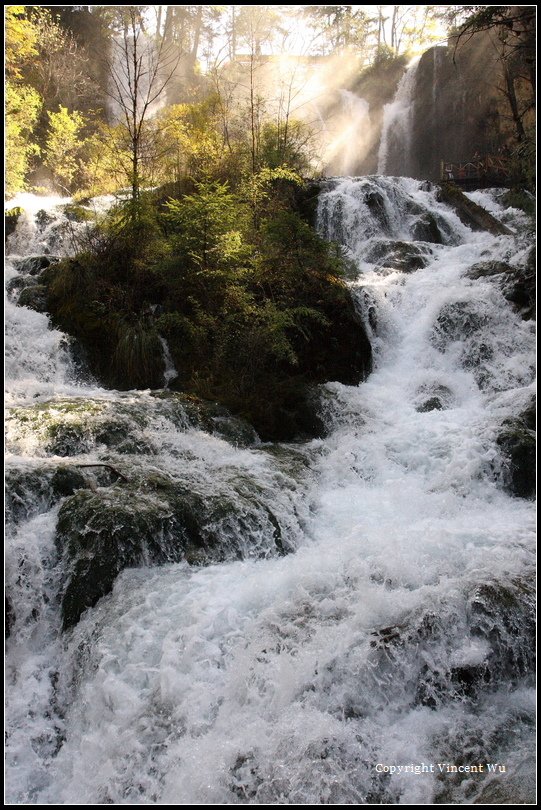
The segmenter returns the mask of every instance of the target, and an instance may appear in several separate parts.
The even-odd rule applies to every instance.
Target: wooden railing
[[[508,180],[510,173],[510,162],[508,156],[493,155],[489,155],[482,158],[473,157],[470,161],[459,163],[455,163],[447,161],[441,161],[441,169],[440,176],[441,180],[445,180],[452,181],[459,184],[463,183],[467,184],[474,181],[489,181],[494,182]]]

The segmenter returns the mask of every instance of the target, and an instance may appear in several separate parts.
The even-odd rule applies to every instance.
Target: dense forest
[[[345,6],[278,6],[268,9],[258,6],[135,6],[8,6],[6,12],[7,136],[7,195],[30,187],[89,195],[115,191],[129,183],[142,188],[206,175],[230,182],[264,168],[286,166],[303,174],[325,170],[321,127],[325,93],[330,89],[358,85],[373,75],[384,93],[382,77],[431,46],[449,42],[456,57],[464,43],[482,32],[490,32],[499,63],[493,83],[506,107],[508,145],[531,149],[535,78],[535,19],[531,6],[379,6],[374,8]]]

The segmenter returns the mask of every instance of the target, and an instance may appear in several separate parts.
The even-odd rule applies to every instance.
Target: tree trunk
[[[236,6],[231,6],[231,23],[230,46],[230,57],[233,61],[236,57]]]
[[[193,42],[190,57],[190,69],[192,73],[194,73],[197,60],[202,27],[202,13],[203,7],[198,5],[198,9],[193,37]]]
[[[391,48],[396,49],[397,31],[397,26],[398,6],[393,6],[393,11],[391,27]]]
[[[515,125],[518,143],[522,143],[524,141],[526,136],[523,124],[519,111],[515,88],[514,81],[510,67],[508,63],[504,61],[504,74],[506,86],[506,95],[510,105],[513,121]]]

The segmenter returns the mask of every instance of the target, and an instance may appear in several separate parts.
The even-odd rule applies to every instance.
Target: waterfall
[[[393,101],[384,106],[382,131],[378,157],[378,164],[377,173],[384,175],[390,173],[406,175],[411,171],[411,156],[414,97],[417,69],[419,62],[417,61],[409,66],[399,82]]]
[[[162,337],[160,337],[160,341],[163,350],[164,368],[164,388],[167,389],[171,381],[178,377],[178,373],[174,365],[173,361],[167,341]]]
[[[50,357],[63,338],[49,328],[47,315],[23,307],[9,338],[22,346],[31,317],[37,316],[18,362],[32,396],[16,396],[8,415],[6,577],[10,636],[6,647],[6,801],[25,804],[428,804],[529,803],[534,800],[533,725],[534,707],[533,630],[535,504],[506,490],[507,461],[499,437],[530,407],[534,388],[535,336],[532,321],[521,318],[505,286],[525,267],[531,246],[524,214],[505,206],[497,189],[470,196],[507,224],[509,236],[470,231],[437,197],[436,189],[407,177],[329,178],[319,196],[319,233],[339,243],[348,258],[350,290],[370,332],[375,360],[373,374],[358,387],[334,383],[321,387],[321,404],[329,435],[303,444],[266,445],[224,411],[168,391],[110,391],[50,374],[48,363],[31,363],[26,354]],[[504,774],[447,772],[444,767],[504,763]],[[25,272],[12,256],[7,287]]]
[[[16,227],[6,240],[5,287],[5,370],[8,403],[15,403],[64,392],[68,395],[76,393],[78,385],[78,369],[71,350],[73,343],[68,336],[51,327],[47,314],[22,304],[43,289],[40,283],[40,275],[47,267],[75,250],[80,236],[87,228],[87,222],[74,222],[64,211],[72,202],[71,198],[52,196],[45,197],[23,193],[12,199],[6,209],[21,208]]]

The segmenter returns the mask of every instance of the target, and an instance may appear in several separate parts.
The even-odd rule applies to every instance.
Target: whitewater
[[[328,436],[301,444],[245,443],[183,417],[153,392],[107,391],[80,372],[67,337],[50,326],[47,315],[19,306],[16,279],[26,272],[21,256],[70,251],[60,238],[63,201],[51,201],[46,226],[31,211],[8,243],[7,288],[8,488],[13,480],[17,517],[6,526],[7,594],[13,615],[6,656],[7,801],[30,804],[288,804],[521,803],[533,801],[533,596],[535,507],[532,501],[509,495],[504,487],[506,468],[497,439],[503,423],[529,408],[535,391],[535,327],[508,303],[495,276],[471,277],[471,268],[480,262],[501,261],[523,268],[532,242],[526,215],[502,203],[502,189],[468,195],[508,226],[509,236],[472,231],[438,199],[436,187],[404,177],[329,178],[320,191],[317,228],[324,237],[342,244],[348,267],[348,284],[373,345],[374,370],[360,386],[327,383],[319,394]],[[62,499],[52,502],[49,492],[55,468],[67,458],[82,463],[111,463],[129,475],[160,470],[209,499],[221,492],[236,504],[237,519],[216,524],[224,545],[215,562],[202,566],[185,560],[125,569],[110,592],[63,633],[60,606],[66,561],[54,540]],[[64,453],[49,446],[34,408],[42,402],[62,410],[67,401],[93,404],[98,425],[104,414],[119,413],[134,443],[128,450],[103,446],[98,429]],[[470,772],[464,765],[503,763],[506,772]],[[106,499],[112,482],[97,478],[91,485]],[[451,763],[462,770],[441,772],[436,763]],[[402,766],[436,764],[423,773]],[[163,387],[175,376],[169,362]],[[437,226],[438,242],[427,238]]]

